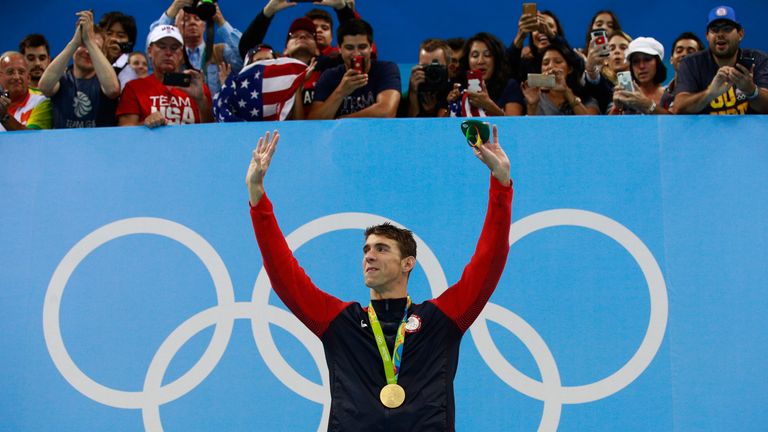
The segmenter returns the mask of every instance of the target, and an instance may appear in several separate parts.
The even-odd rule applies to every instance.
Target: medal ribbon
[[[404,316],[398,328],[392,356],[390,355],[383,332],[372,303],[369,303],[368,312],[369,319],[382,360],[387,381],[388,384],[396,384],[397,382],[402,356],[405,334],[405,326],[407,321],[408,311],[412,303],[408,295]]]

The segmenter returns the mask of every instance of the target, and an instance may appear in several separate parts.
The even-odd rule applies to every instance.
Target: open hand
[[[256,205],[264,193],[264,178],[276,149],[280,136],[278,130],[275,130],[271,136],[269,131],[263,136],[259,138],[257,146],[253,151],[246,177],[246,185],[248,189],[250,202],[252,206]]]
[[[474,148],[475,155],[490,169],[492,174],[502,185],[510,185],[510,162],[508,157],[500,145],[498,139],[498,131],[496,125],[493,125],[491,141],[483,143],[479,146]]]

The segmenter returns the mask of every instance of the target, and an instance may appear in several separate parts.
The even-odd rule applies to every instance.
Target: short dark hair
[[[465,39],[460,37],[445,39],[445,42],[451,49],[454,52],[460,51],[463,47],[465,43]]]
[[[431,38],[422,42],[419,49],[429,53],[433,52],[437,50],[442,49],[444,53],[446,62],[449,63],[452,55],[452,49],[444,40]]]
[[[118,11],[112,11],[104,14],[99,21],[98,26],[102,28],[106,32],[115,23],[119,23],[121,24],[129,39],[130,47],[130,51],[132,51],[136,42],[137,32],[136,23],[134,17],[122,13]]]
[[[652,80],[654,84],[661,84],[666,81],[667,75],[667,71],[666,67],[660,57],[656,55],[653,55],[656,64],[656,68],[654,76]],[[630,68],[629,69],[633,80],[637,81],[637,78],[632,67],[631,61],[632,57],[641,53],[632,53],[628,58]]]
[[[350,36],[363,35],[367,36],[368,42],[372,44],[373,42],[373,29],[369,23],[360,19],[351,19],[353,20],[348,20],[341,23],[337,31],[337,42],[340,47],[345,36]]]
[[[25,55],[25,50],[29,47],[33,48],[43,46],[50,57],[49,43],[46,38],[41,34],[29,34],[20,42],[19,47],[19,52]]]
[[[675,46],[682,40],[693,40],[697,42],[698,46],[698,51],[702,51],[705,47],[702,41],[697,35],[692,32],[682,32],[674,41],[672,47],[672,52],[674,53]]]
[[[326,21],[333,27],[333,20],[331,16],[327,11],[321,9],[312,9],[308,11],[304,16],[312,20],[318,19]]]
[[[395,241],[399,248],[402,258],[411,256],[416,257],[417,247],[412,231],[404,228],[397,227],[389,222],[384,222],[383,224],[372,226],[367,228],[364,233],[364,238],[367,239],[371,235],[379,235]]]

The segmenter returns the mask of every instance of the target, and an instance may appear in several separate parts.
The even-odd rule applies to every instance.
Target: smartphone
[[[523,14],[537,15],[537,7],[536,3],[524,3],[522,4],[522,8]]]
[[[360,73],[364,73],[364,64],[365,58],[362,56],[353,56],[351,60],[351,63],[352,69],[357,71]]]
[[[737,62],[739,64],[743,65],[747,70],[751,71],[755,63],[755,59],[754,56],[749,55],[745,55],[742,51],[742,53]]]
[[[627,71],[623,71],[621,72],[617,72],[617,86],[624,91],[632,92],[636,91],[632,79],[631,72]]]
[[[556,80],[554,75],[547,74],[543,74],[529,73],[527,76],[527,82],[529,87],[550,88],[554,88],[556,84]]]
[[[461,123],[461,129],[462,133],[466,139],[469,146],[477,148],[483,143],[488,141],[490,136],[490,128],[488,123],[477,120],[466,120]]]
[[[599,50],[599,57],[608,57],[610,54],[608,43],[607,31],[603,29],[598,29],[591,31],[591,49],[595,49]]]
[[[189,87],[191,83],[191,75],[183,73],[170,72],[172,73],[165,73],[163,76],[163,84],[165,85],[181,87]]]
[[[483,73],[479,70],[468,70],[467,73],[467,90],[474,93],[478,93],[482,91],[482,87],[481,84],[483,80]]]

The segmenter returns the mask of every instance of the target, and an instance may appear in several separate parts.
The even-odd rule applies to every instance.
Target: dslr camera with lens
[[[195,0],[191,6],[187,6],[183,8],[184,12],[194,14],[198,16],[201,20],[206,21],[211,20],[216,13],[216,8],[215,4],[218,0]]]
[[[431,64],[425,65],[423,67],[425,78],[424,82],[419,87],[419,92],[434,93],[441,93],[447,90],[449,82],[448,79],[448,70],[446,66],[441,64],[435,59]]]

